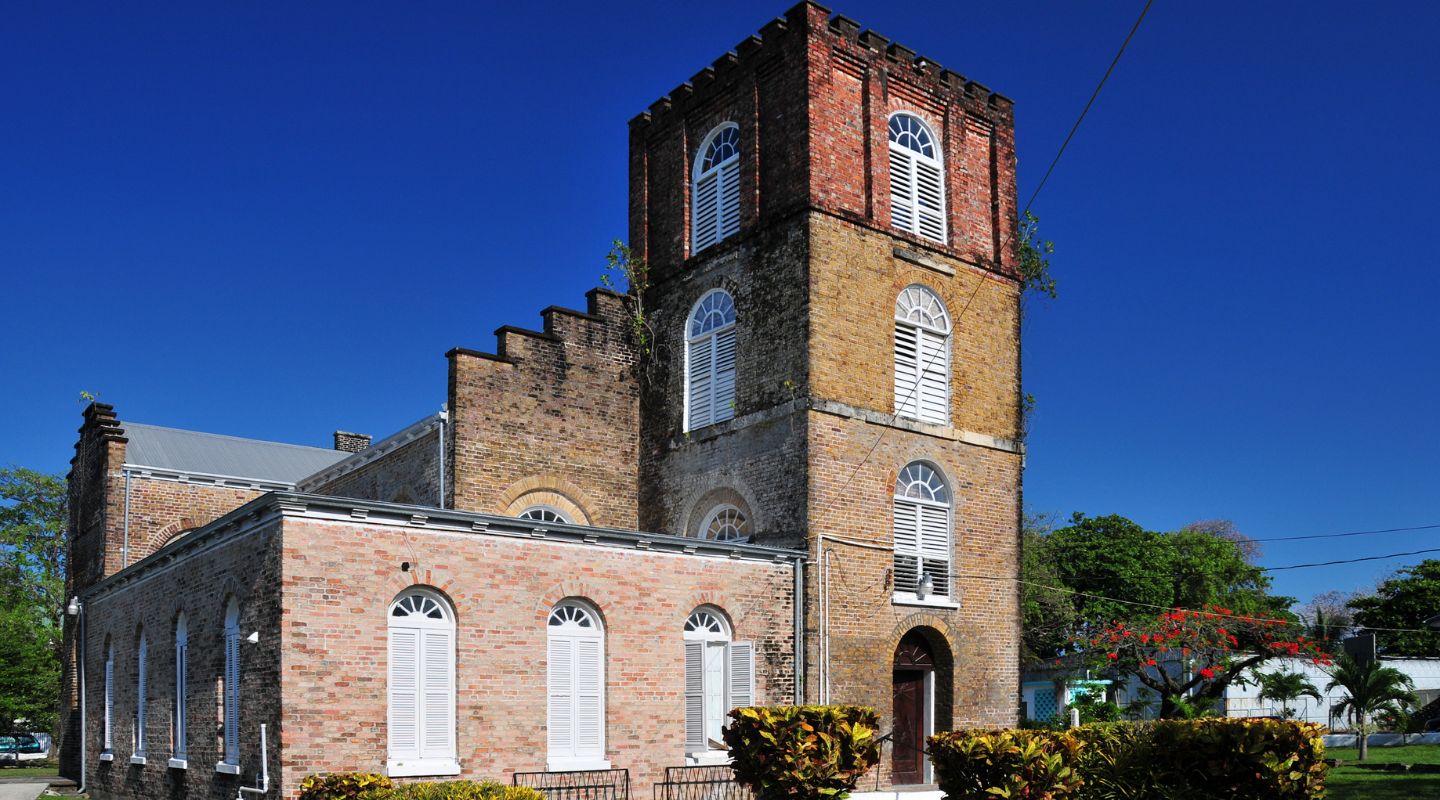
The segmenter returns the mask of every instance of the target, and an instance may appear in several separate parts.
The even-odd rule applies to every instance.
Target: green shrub
[[[1034,800],[1056,800],[1073,797],[1082,782],[1075,768],[1081,743],[1071,732],[1040,730],[965,730],[936,734],[927,741],[937,784],[948,800],[994,800],[998,798],[1030,798]]]
[[[879,761],[878,718],[874,709],[850,706],[777,706],[737,708],[729,713],[731,721],[723,733],[737,781],[751,788],[759,800],[837,800],[850,794],[860,777]]]
[[[392,788],[392,783],[388,777],[372,773],[351,772],[343,773],[316,774],[305,777],[301,782],[299,800],[356,800],[361,794],[374,790]]]
[[[386,789],[379,789],[364,793],[361,800],[544,800],[544,796],[537,790],[529,787],[512,786],[492,781],[479,781],[457,780],[458,781],[406,783]]]
[[[1239,800],[1306,800],[1323,797],[1326,771],[1320,725],[1277,720],[1216,718],[1195,720],[1168,720],[1151,723],[1099,723],[1064,731],[961,731],[938,734],[928,741],[938,784],[951,800],[1001,797],[1088,800],[1196,800],[1216,798]]]

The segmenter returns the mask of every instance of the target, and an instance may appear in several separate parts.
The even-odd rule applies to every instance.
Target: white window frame
[[[705,516],[696,532],[696,536],[702,539],[735,543],[741,543],[748,542],[753,533],[748,515],[741,509],[731,503],[723,503],[716,506]],[[723,518],[721,524],[735,529],[741,535],[723,539],[712,536],[710,528]]]
[[[606,757],[606,704],[605,631],[598,611],[588,603],[575,599],[568,599],[556,604],[547,619],[547,657],[546,674],[547,708],[547,770],[555,771],[610,769],[612,765]],[[598,730],[591,731],[597,744],[588,747],[581,744],[582,732],[574,721],[580,718],[585,695],[594,695],[591,711],[598,719]],[[575,667],[587,661],[594,674],[591,687],[586,688],[582,670]],[[568,736],[562,738],[556,732],[562,722],[569,725]]]
[[[177,618],[175,626],[174,694],[172,700],[172,752],[167,767],[175,769],[188,769],[188,729],[187,710],[188,688],[188,619],[182,611]]]
[[[741,146],[738,123],[725,122],[712,129],[702,141],[692,166],[691,201],[691,255],[695,255],[735,234],[740,228],[740,156]]]
[[[716,288],[704,293],[692,308],[685,321],[686,346],[685,350],[684,411],[683,430],[687,432],[731,419],[735,416],[736,381],[738,356],[736,339],[738,312],[733,296],[723,289]],[[720,316],[718,324],[711,321],[715,314]]]
[[[894,342],[894,406],[896,416],[941,425],[950,425],[950,390],[952,331],[950,316],[940,296],[926,285],[912,284],[901,291],[896,300]]]
[[[955,608],[954,593],[954,493],[950,482],[936,464],[926,461],[914,461],[906,465],[897,476],[892,504],[892,529],[894,536],[894,588],[892,603]],[[927,573],[933,581],[932,591],[922,598],[918,590]],[[910,569],[906,559],[914,559],[915,578],[907,576]]]
[[[144,765],[146,761],[146,738],[147,734],[146,717],[147,711],[148,641],[142,628],[137,634],[136,655],[136,690],[135,713],[132,732],[132,753],[129,760],[132,765]]]
[[[890,191],[892,227],[943,244],[948,243],[947,211],[942,143],[934,128],[914,112],[898,111],[887,116],[887,132],[890,175]],[[897,134],[893,127],[899,120],[908,120],[902,123],[907,129],[903,134]],[[898,140],[896,136],[915,141],[917,146]]]
[[[573,524],[574,520],[562,510],[550,505],[538,504],[526,508],[518,514],[518,518],[545,522],[569,524]]]
[[[731,761],[728,752],[718,745],[728,712],[734,707],[755,705],[753,642],[733,640],[733,632],[723,610],[713,606],[699,606],[687,618],[683,629],[685,680],[685,746],[687,765],[722,764]]]
[[[386,774],[391,777],[448,776],[459,774],[456,714],[456,616],[450,604],[440,593],[426,587],[413,587],[398,594],[387,608],[388,654],[387,685],[387,751]],[[399,712],[408,701],[413,719],[407,723],[414,745],[406,748],[396,740],[403,718]],[[400,667],[407,662],[412,673],[406,674]]]
[[[240,648],[241,638],[239,600],[233,596],[228,599],[224,618],[223,637],[223,652],[224,670],[222,680],[222,747],[221,759],[216,765],[216,772],[236,775],[240,774],[240,753],[239,730],[241,667]]]
[[[106,654],[103,673],[103,708],[101,761],[113,761],[113,722],[115,701],[114,692],[114,643],[107,640],[106,645]]]

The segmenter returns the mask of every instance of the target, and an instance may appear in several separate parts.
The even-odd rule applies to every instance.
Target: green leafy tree
[[[59,630],[46,620],[39,618],[32,608],[10,606],[0,610],[0,665],[0,732],[6,733],[21,729],[25,731],[53,731],[55,727],[60,680],[60,663],[56,653],[59,643]]]
[[[1356,726],[1360,760],[1364,761],[1368,756],[1368,738],[1371,717],[1389,709],[1414,705],[1416,698],[1413,692],[1413,683],[1407,674],[1376,660],[1360,663],[1347,656],[1340,656],[1330,672],[1331,680],[1325,690],[1343,689],[1348,696],[1332,706],[1332,714],[1348,718]]]
[[[1200,608],[1214,604],[1227,606],[1240,614],[1263,614],[1267,616],[1288,616],[1287,610],[1294,598],[1269,595],[1270,580],[1261,569],[1250,562],[1244,542],[1232,533],[1188,526],[1165,537],[1174,554],[1171,563],[1174,591],[1170,604],[1175,607]]]
[[[1373,596],[1364,596],[1351,599],[1348,604],[1355,612],[1355,622],[1361,633],[1372,632],[1376,635],[1377,650],[1387,656],[1440,657],[1440,632],[1426,629],[1423,621],[1440,613],[1440,559],[1427,559],[1414,566],[1400,569],[1389,579],[1381,583]],[[1384,628],[1398,628],[1411,630],[1379,630]]]
[[[1092,518],[1076,512],[1069,526],[1056,530],[1049,536],[1047,557],[1065,587],[1078,593],[1074,600],[1081,627],[1105,624],[1135,615],[1138,603],[1164,608],[1173,607],[1175,585],[1172,574],[1174,553],[1161,534],[1147,530],[1119,514]]]
[[[1051,526],[1048,517],[1028,512],[1024,518],[1022,533],[1022,573],[1024,577],[1020,588],[1022,611],[1022,664],[1029,666],[1055,658],[1066,646],[1075,629],[1077,617],[1073,595],[1057,588],[1064,584],[1057,570],[1047,534]]]
[[[1317,701],[1322,700],[1322,695],[1312,682],[1302,674],[1286,670],[1278,670],[1274,672],[1260,672],[1255,674],[1260,686],[1259,696],[1261,700],[1273,700],[1281,705],[1281,715],[1286,718],[1292,718],[1295,714],[1290,704],[1302,697],[1310,697]]]
[[[65,601],[64,584],[66,548],[64,535],[67,510],[67,490],[64,478],[18,467],[0,468],[0,589],[6,596],[0,599],[6,607],[27,606],[40,610],[41,615],[57,624]]]
[[[1041,237],[1038,230],[1039,217],[1027,210],[1019,221],[1018,253],[1019,257],[1019,268],[1022,278],[1022,290],[1028,294],[1032,292],[1053,299],[1057,297],[1057,287],[1056,282],[1050,271],[1050,257],[1054,252],[1054,243]]]

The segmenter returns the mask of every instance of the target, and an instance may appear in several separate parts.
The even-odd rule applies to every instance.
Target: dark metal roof
[[[127,439],[126,464],[177,471],[287,483],[292,484],[351,455],[347,452],[321,448],[220,435],[121,421]]]

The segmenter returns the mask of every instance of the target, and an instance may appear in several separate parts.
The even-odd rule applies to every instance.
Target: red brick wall
[[[790,703],[793,694],[792,565],[638,551],[476,534],[435,533],[413,528],[287,519],[284,531],[284,645],[281,691],[284,697],[285,764],[282,784],[289,793],[304,774],[327,770],[384,770],[386,755],[387,607],[397,593],[415,583],[436,587],[452,601],[457,617],[458,750],[465,777],[507,778],[512,772],[546,770],[546,624],[551,607],[562,598],[582,597],[600,609],[606,629],[606,755],[616,767],[629,768],[636,793],[646,794],[665,766],[683,765],[683,622],[693,608],[709,602],[730,614],[736,638],[756,641],[757,697],[764,702]]]
[[[437,429],[321,486],[312,489],[312,493],[418,505],[440,506],[439,447],[439,433]]]

